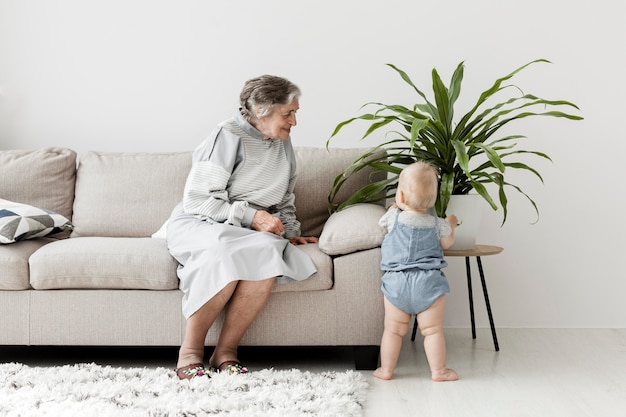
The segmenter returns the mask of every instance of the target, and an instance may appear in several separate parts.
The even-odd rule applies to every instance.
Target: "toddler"
[[[381,267],[384,273],[381,287],[384,297],[385,319],[380,353],[382,365],[373,373],[376,378],[390,380],[397,365],[403,337],[407,332],[413,314],[417,315],[417,320],[421,333],[424,337],[424,348],[431,372],[432,381],[453,381],[458,379],[457,372],[446,367],[446,352],[443,325],[445,302],[445,294],[449,292],[448,282],[441,269],[448,265],[443,258],[443,250],[451,246],[454,241],[454,229],[457,225],[457,219],[453,214],[444,219],[428,214],[428,210],[435,205],[438,186],[438,174],[433,166],[424,162],[417,162],[406,167],[400,175],[394,204],[380,220],[379,224],[388,231],[382,244],[382,256]]]

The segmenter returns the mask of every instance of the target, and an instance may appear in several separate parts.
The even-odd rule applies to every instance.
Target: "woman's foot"
[[[458,374],[453,370],[448,368],[441,369],[443,370],[433,372],[432,375],[432,380],[436,382],[438,382],[455,381],[459,379],[459,378]]]
[[[176,368],[179,369],[185,368],[191,365],[203,365],[204,349],[196,349],[192,348],[180,347],[179,354],[177,363]]]
[[[229,374],[229,375],[244,374],[248,373],[248,369],[244,366],[237,360],[228,360],[223,362],[217,366],[210,368],[216,372],[223,372]]]
[[[210,378],[209,372],[207,371],[202,363],[195,363],[189,365],[178,368],[175,369],[176,374],[180,380],[191,379],[197,377],[203,377],[205,376]]]
[[[213,353],[209,359],[208,363],[211,369],[217,371],[224,371],[227,366],[237,364],[241,365],[238,359],[238,354],[237,349],[220,348],[216,348]]]
[[[374,371],[373,376],[380,379],[385,380],[390,380],[392,377],[393,371],[390,371],[384,370],[381,366]]]

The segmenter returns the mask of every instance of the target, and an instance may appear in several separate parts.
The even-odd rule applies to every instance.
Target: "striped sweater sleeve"
[[[195,163],[192,167],[185,186],[183,202],[186,213],[199,215],[210,219],[216,222],[225,222],[237,226],[241,226],[241,222],[248,204],[244,201],[237,201],[230,203],[226,187],[230,174],[224,168],[209,161],[201,161]]]
[[[223,130],[219,127],[194,152],[193,163],[185,185],[183,199],[183,208],[186,213],[200,216],[215,222],[225,222],[236,226],[240,226],[248,205],[247,201],[235,201],[231,203],[227,189],[227,185],[237,161],[238,145],[238,140],[226,140],[222,134]]]

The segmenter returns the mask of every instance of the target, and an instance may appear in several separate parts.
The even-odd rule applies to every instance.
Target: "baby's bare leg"
[[[384,301],[385,314],[384,325],[384,330],[381,342],[381,348],[380,352],[381,360],[381,366],[375,370],[373,375],[378,378],[386,380],[390,380],[397,365],[402,343],[403,336],[407,333],[411,316],[407,313],[399,309],[389,302],[385,296]]]
[[[424,337],[424,348],[429,364],[431,370],[432,380],[437,382],[446,381],[453,381],[458,379],[457,373],[453,370],[446,367],[446,351],[445,340],[443,330],[443,325],[445,305],[445,295],[442,295],[426,310],[417,315],[417,318],[421,333]]]

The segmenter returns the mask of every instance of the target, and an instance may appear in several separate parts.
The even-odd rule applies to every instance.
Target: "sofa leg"
[[[356,370],[374,370],[377,368],[379,361],[379,353],[380,347],[374,345],[368,346],[353,346],[353,351],[355,366]]]

